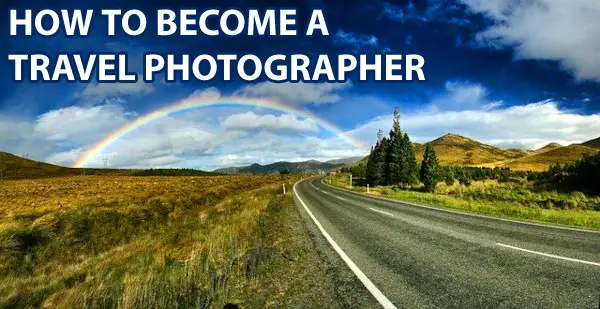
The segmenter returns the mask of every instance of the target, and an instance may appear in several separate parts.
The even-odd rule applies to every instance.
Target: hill
[[[433,146],[442,165],[460,165],[465,166],[472,165],[476,165],[519,158],[525,156],[527,151],[511,149],[507,150],[485,144],[466,137],[450,133],[427,143]],[[417,160],[421,161],[424,153],[425,145],[416,143],[415,142],[414,147],[417,156]]]
[[[249,166],[233,167],[214,170],[216,171],[213,172],[229,174],[269,174],[278,173],[285,171],[296,173],[326,172],[326,171],[344,166],[344,163],[330,163],[313,160],[301,162],[289,162],[283,161],[265,165],[258,164],[256,163]]]
[[[136,169],[110,169],[88,168],[70,168],[37,161],[21,157],[5,152],[0,152],[0,179],[29,179],[55,177],[79,175],[100,175],[123,176],[202,176],[221,175],[221,174],[191,169],[150,169],[146,170]]]
[[[5,152],[0,152],[0,178],[5,179],[41,178],[46,177],[64,176],[81,174],[77,169],[73,169],[36,161],[24,158]]]
[[[440,164],[445,165],[460,166],[501,167],[507,167],[516,170],[529,170],[542,171],[547,169],[550,165],[558,163],[562,164],[575,162],[580,159],[586,154],[593,154],[600,149],[600,138],[585,143],[581,145],[573,145],[564,147],[557,143],[551,143],[537,150],[531,151],[520,149],[503,149],[482,143],[466,137],[450,133],[431,141],[423,144],[419,143],[413,143],[413,147],[418,161],[422,160],[423,155],[426,144],[432,144],[438,156]],[[368,156],[367,156],[358,162],[368,162]],[[356,164],[347,165],[345,166],[350,167]],[[596,150],[594,145],[598,145]]]
[[[533,151],[534,154],[538,154],[542,153],[559,148],[564,147],[561,144],[553,142],[554,143],[550,143],[545,146]]]
[[[562,164],[575,162],[580,159],[585,155],[591,155],[595,154],[600,150],[589,147],[580,145],[571,145],[569,146],[561,147],[537,153],[510,161],[503,162],[495,166],[500,167],[507,167],[514,170],[525,170],[544,171],[550,166],[557,163]]]
[[[325,161],[325,163],[338,164],[347,164],[345,165],[351,164],[355,164],[364,159],[364,157],[351,157],[347,158],[337,159]]]
[[[586,142],[581,144],[584,146],[591,147],[591,148],[600,149],[600,137]]]

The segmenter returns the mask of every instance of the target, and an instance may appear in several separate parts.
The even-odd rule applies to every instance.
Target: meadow
[[[539,221],[556,224],[595,229],[600,229],[600,197],[594,196],[587,196],[583,193],[579,192],[562,193],[555,191],[548,191],[536,189],[533,183],[523,179],[503,183],[496,180],[473,181],[469,186],[459,184],[458,180],[451,184],[440,182],[433,193],[424,192],[418,187],[409,189],[392,186],[379,186],[375,188],[370,188],[370,194],[427,205],[444,207],[484,214],[512,218]],[[349,187],[349,174],[337,174],[328,177],[332,185],[360,192],[366,193],[367,188],[362,186]]]
[[[117,308],[221,308],[229,302],[243,307],[338,307],[333,284],[316,252],[289,193],[282,195],[281,184],[286,183],[289,189],[300,175],[271,175],[267,176],[148,177],[112,176],[74,176],[51,178],[0,181],[0,307],[41,307],[64,308],[102,307]]]

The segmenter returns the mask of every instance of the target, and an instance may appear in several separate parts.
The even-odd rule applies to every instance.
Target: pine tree
[[[440,177],[439,168],[439,162],[436,154],[434,148],[430,144],[426,144],[424,156],[421,166],[420,173],[420,177],[421,181],[424,185],[424,189],[428,192],[432,192],[435,191],[435,188]]]
[[[388,171],[386,181],[388,185],[395,185],[401,182],[403,170],[404,169],[403,162],[403,155],[402,151],[403,147],[402,142],[403,144],[402,134],[400,126],[400,115],[399,108],[395,106],[393,113],[393,124],[392,129],[389,134],[389,146],[387,152],[386,160],[388,168]]]
[[[383,166],[385,163],[383,159],[384,152],[383,145],[383,133],[380,129],[377,134],[377,142],[375,146],[371,150],[367,164],[366,169],[366,173],[367,181],[371,186],[375,186],[383,184]]]
[[[389,134],[389,143],[387,151],[386,160],[387,167],[386,180],[387,185],[394,185],[399,183],[401,172],[401,145],[399,145],[400,140],[397,137],[395,132],[392,129]]]
[[[403,165],[404,169],[403,176],[401,180],[402,183],[408,186],[418,182],[418,166],[417,162],[416,157],[412,143],[407,133],[404,133],[402,144],[403,150],[402,152],[403,156]]]

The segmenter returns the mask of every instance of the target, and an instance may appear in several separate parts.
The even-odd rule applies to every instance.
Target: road
[[[294,194],[300,209],[313,218],[306,223],[317,226],[327,241],[383,307],[411,308],[600,308],[600,233],[596,232],[537,225],[420,206],[403,202],[383,200],[331,187],[321,183],[321,177],[300,181],[294,188]]]

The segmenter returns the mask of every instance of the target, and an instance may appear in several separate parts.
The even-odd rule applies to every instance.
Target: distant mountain
[[[482,143],[466,137],[450,133],[424,144],[418,143],[413,143],[413,147],[418,161],[422,160],[425,147],[426,144],[432,144],[438,157],[440,164],[444,165],[461,166],[502,167],[507,167],[516,170],[529,170],[542,171],[546,170],[550,165],[558,163],[562,164],[575,162],[587,154],[595,154],[600,148],[600,138],[586,142],[581,145],[573,145],[565,147],[557,143],[551,143],[539,149],[532,151],[520,149],[503,149]],[[368,156],[365,156],[360,162],[368,162]]]
[[[518,158],[524,156],[528,153],[522,150],[508,149],[503,149],[485,144],[466,137],[455,134],[449,133],[441,137],[427,143],[433,146],[442,165],[476,165]],[[422,160],[425,144],[414,143],[414,148],[417,156],[417,160]]]
[[[547,170],[549,166],[557,163],[562,164],[571,163],[581,159],[585,155],[591,155],[595,154],[600,150],[593,148],[580,145],[571,145],[568,146],[556,148],[538,153],[534,152],[533,154],[514,160],[499,163],[495,166],[502,167],[507,167],[514,170],[525,170],[542,171]]]
[[[589,147],[593,148],[600,149],[600,137],[586,142],[581,145]]]
[[[553,142],[546,145],[545,146],[533,151],[534,154],[539,154],[555,149],[563,147],[561,144]]]
[[[325,161],[325,163],[338,164],[354,164],[362,160],[365,157],[351,157],[347,158],[337,159]]]
[[[213,172],[229,174],[271,174],[286,171],[294,173],[313,172],[325,172],[343,166],[343,163],[334,163],[322,162],[314,160],[299,162],[289,162],[283,161],[265,165],[258,164],[256,163],[249,166],[236,167],[224,168],[216,170]]]

